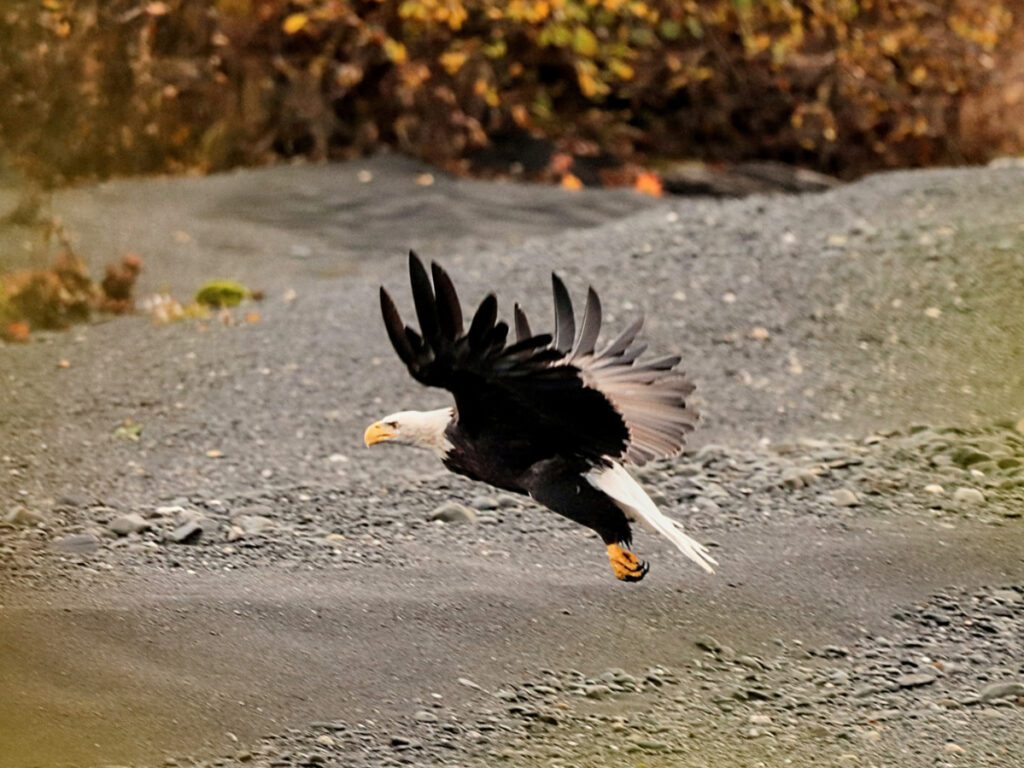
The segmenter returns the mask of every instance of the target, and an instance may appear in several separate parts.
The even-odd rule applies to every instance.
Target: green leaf
[[[200,288],[195,297],[195,301],[199,304],[213,308],[232,307],[236,306],[252,295],[250,290],[239,283],[229,280],[214,280],[206,283]]]
[[[598,51],[598,42],[597,38],[590,30],[583,26],[579,26],[574,30],[573,48],[579,55],[589,58],[593,57]]]

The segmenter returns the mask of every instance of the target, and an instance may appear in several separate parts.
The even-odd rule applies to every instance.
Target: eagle
[[[481,301],[466,329],[459,297],[447,272],[435,262],[428,271],[414,251],[409,253],[409,271],[418,329],[405,325],[387,289],[380,287],[380,302],[386,331],[395,350],[413,378],[425,386],[447,389],[454,397],[454,408],[395,412],[368,426],[363,437],[367,446],[390,443],[422,447],[435,452],[450,471],[532,499],[543,506],[597,532],[604,544],[615,577],[626,582],[639,582],[650,568],[632,552],[631,523],[637,522],[667,538],[679,551],[710,573],[717,564],[704,546],[686,534],[679,522],[663,514],[626,468],[679,454],[698,417],[686,401],[696,387],[677,367],[678,355],[640,361],[647,345],[636,342],[644,320],[638,318],[609,343],[597,347],[602,319],[599,295],[590,287],[578,328],[571,299],[563,281],[553,272],[554,332],[535,334],[519,304],[514,307],[515,341],[509,340],[510,325],[497,319],[498,305],[493,292]]]

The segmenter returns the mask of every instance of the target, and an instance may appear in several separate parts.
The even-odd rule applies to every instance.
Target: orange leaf
[[[563,189],[575,191],[581,189],[583,185],[582,181],[577,177],[571,173],[567,173],[561,178],[560,185]]]
[[[640,172],[634,183],[634,188],[636,192],[656,197],[661,197],[664,192],[662,183],[660,177],[656,174],[652,172]]]
[[[16,321],[8,324],[4,331],[4,335],[10,342],[25,343],[29,342],[30,328],[27,322],[20,321]]]

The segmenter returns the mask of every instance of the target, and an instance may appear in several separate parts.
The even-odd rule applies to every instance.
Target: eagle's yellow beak
[[[395,431],[387,426],[382,422],[378,421],[370,425],[366,430],[364,434],[364,441],[366,446],[369,447],[375,444],[392,439],[395,435]]]

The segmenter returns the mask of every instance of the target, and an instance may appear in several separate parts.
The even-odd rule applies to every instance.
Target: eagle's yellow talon
[[[636,582],[643,579],[649,569],[647,564],[641,561],[632,553],[617,544],[609,544],[607,548],[610,563],[616,578],[623,581]]]

